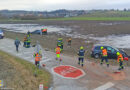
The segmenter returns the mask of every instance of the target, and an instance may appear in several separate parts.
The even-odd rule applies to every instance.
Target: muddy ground
[[[46,21],[42,20],[44,21],[14,21],[16,22],[8,21],[9,22],[5,21],[0,21],[0,23],[24,23],[22,24],[28,23],[32,23],[44,25],[50,25],[64,27],[68,27],[72,28],[73,31],[71,32],[75,32],[75,31],[81,34],[87,35],[89,34],[93,34],[95,36],[105,36],[115,34],[115,35],[126,34],[130,34],[130,21],[61,21],[63,20],[58,21],[54,20],[55,21],[47,20],[49,21],[45,20]]]
[[[22,24],[29,23],[33,23],[45,25],[50,25],[64,27],[70,27],[72,30],[73,31],[69,33],[72,33],[77,32],[77,33],[85,35],[90,35],[95,37],[96,36],[101,37],[105,36],[112,35],[130,34],[130,22],[128,21],[52,21],[48,20],[50,21],[32,21],[8,22],[0,22],[1,23],[24,23]],[[62,37],[64,42],[64,49],[63,53],[68,55],[75,56],[77,55],[78,50],[81,45],[85,47],[86,51],[86,54],[85,54],[88,60],[91,58],[91,60],[95,60],[90,56],[91,52],[91,49],[93,46],[97,41],[88,38],[86,39],[76,38],[72,38],[72,46],[71,48],[67,46],[67,41],[68,37],[64,35],[62,35],[55,33],[50,33],[47,35],[42,35],[44,36],[36,35],[31,35],[32,40],[32,44],[33,46],[36,42],[38,40],[42,46],[42,47],[46,48],[51,51],[54,51],[54,49],[56,46],[56,42],[58,37]],[[7,31],[6,30],[5,35],[8,39],[9,38],[15,39],[17,37],[21,40],[23,41],[24,34],[15,33]],[[129,56],[130,54],[130,49],[125,49],[126,53],[127,52]],[[85,41],[88,41],[86,44]]]

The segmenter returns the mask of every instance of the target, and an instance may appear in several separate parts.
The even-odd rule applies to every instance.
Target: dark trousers
[[[18,51],[19,45],[16,45],[16,50],[18,53],[19,49]]]
[[[63,45],[61,45],[61,49],[63,49]]]
[[[39,66],[40,62],[39,61],[35,61],[35,65],[39,67],[40,65]]]
[[[119,63],[119,69],[124,69],[123,63],[124,62],[120,60]]]
[[[82,67],[84,64],[84,58],[80,58],[79,56],[79,60],[78,64],[80,65],[80,63]]]
[[[107,56],[102,56],[101,60],[101,64],[102,66],[104,59],[106,62],[107,66],[109,66],[109,62],[108,61]]]

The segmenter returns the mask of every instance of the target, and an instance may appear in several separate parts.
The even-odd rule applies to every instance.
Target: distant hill
[[[81,17],[130,17],[130,11],[91,11],[86,14],[84,15],[81,15]]]
[[[41,16],[45,18],[50,18],[55,17],[53,18],[58,17],[71,17],[75,16],[84,15],[85,13],[85,11],[83,10],[71,10],[59,9],[61,10],[49,11],[51,12],[43,11],[31,11],[17,10],[2,10],[0,11],[0,15],[5,16],[11,18],[9,17],[23,16],[21,17],[26,16]]]
[[[92,19],[95,18],[97,19],[99,17],[119,17],[117,18],[121,17],[125,17],[127,19],[126,17],[130,17],[130,10],[125,10],[127,9],[123,10],[71,10],[59,9],[61,10],[49,11],[50,12],[46,11],[32,11],[16,10],[0,10],[0,19],[5,19],[5,18],[9,19],[13,19],[28,20],[43,19],[51,19],[66,18],[73,18],[74,16],[74,19],[77,18],[81,19],[82,17],[82,19],[87,18],[87,19],[92,18]]]

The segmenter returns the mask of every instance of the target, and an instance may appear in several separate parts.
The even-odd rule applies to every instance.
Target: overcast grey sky
[[[86,10],[95,9],[110,9],[114,8],[115,9],[119,9],[130,8],[130,0],[0,0],[0,10],[4,9],[15,10],[34,10],[43,11],[47,10],[47,11],[59,9],[67,9],[72,10],[76,9],[78,10],[82,9]]]

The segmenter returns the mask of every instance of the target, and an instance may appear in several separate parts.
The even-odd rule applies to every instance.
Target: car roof
[[[118,52],[119,50],[119,49],[114,47],[110,45],[101,44],[103,45],[99,44],[95,44],[94,47],[102,47],[100,46],[107,47],[111,47],[117,50]]]
[[[93,46],[97,47],[95,46],[109,46],[112,47],[110,45],[100,44],[96,44]]]

